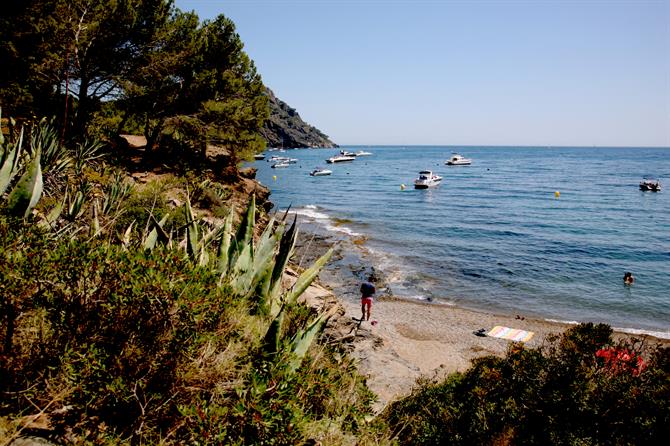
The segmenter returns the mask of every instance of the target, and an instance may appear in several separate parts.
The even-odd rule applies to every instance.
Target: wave
[[[342,233],[352,237],[357,237],[363,235],[355,231],[345,225],[341,224],[341,221],[337,221],[317,206],[313,205],[307,205],[301,208],[297,208],[293,210],[293,213],[304,216],[323,226],[328,231]]]

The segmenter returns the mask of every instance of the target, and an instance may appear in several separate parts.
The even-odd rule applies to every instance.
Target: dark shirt
[[[368,282],[363,282],[360,288],[360,290],[363,298],[372,296],[375,294],[376,290],[374,285]]]

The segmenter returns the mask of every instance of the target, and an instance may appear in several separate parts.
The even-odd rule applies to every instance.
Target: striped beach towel
[[[501,326],[496,326],[486,335],[493,337],[511,340],[517,342],[527,342],[533,337],[534,333],[529,331],[522,330]]]

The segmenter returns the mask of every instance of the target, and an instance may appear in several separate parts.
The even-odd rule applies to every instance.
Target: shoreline
[[[559,334],[575,324],[565,321],[552,321],[533,315],[512,315],[501,312],[467,308],[457,305],[408,299],[395,296],[384,287],[384,271],[377,269],[366,260],[360,244],[346,237],[336,240],[334,234],[321,234],[302,230],[296,244],[296,258],[301,266],[308,266],[335,243],[336,248],[332,259],[320,274],[318,281],[306,293],[305,299],[313,305],[320,305],[326,300],[339,303],[343,311],[328,324],[331,337],[352,340],[349,346],[352,356],[357,359],[359,372],[367,377],[368,387],[379,397],[373,408],[378,413],[391,401],[410,393],[418,378],[440,378],[452,373],[466,371],[473,359],[488,355],[503,355],[512,342],[505,339],[475,335],[476,330],[483,329],[487,334],[495,325],[533,332],[532,338],[523,345],[532,348],[543,346],[548,337]],[[372,273],[381,281],[371,314],[371,321],[378,321],[374,325],[369,322],[358,323],[361,313],[358,290],[359,282]],[[623,329],[612,327],[616,337],[635,337],[650,343],[670,344],[670,340],[644,333],[628,333]]]
[[[299,244],[310,245],[314,252],[307,254],[303,248],[299,255],[301,264],[311,263],[330,246],[337,246],[335,254],[320,276],[325,283],[330,286],[338,297],[350,297],[357,301],[358,297],[357,286],[371,273],[382,281],[377,288],[383,292],[385,296],[407,302],[456,308],[477,312],[499,314],[503,316],[514,316],[518,314],[522,317],[558,324],[567,327],[584,322],[604,323],[612,327],[615,332],[638,336],[648,336],[670,342],[670,331],[659,328],[643,328],[632,326],[624,326],[600,320],[587,320],[581,321],[558,318],[552,315],[540,314],[536,311],[528,311],[499,308],[495,307],[485,308],[463,302],[456,302],[445,300],[440,297],[423,299],[395,295],[387,280],[387,273],[382,266],[378,265],[371,250],[366,247],[367,236],[353,232],[344,226],[344,222],[329,218],[323,222],[309,213],[298,212],[301,229]]]

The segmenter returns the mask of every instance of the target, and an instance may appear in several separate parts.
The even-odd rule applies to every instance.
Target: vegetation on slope
[[[371,395],[340,346],[314,343],[333,309],[311,310],[297,300],[330,256],[330,252],[301,274],[294,286],[284,290],[281,277],[293,250],[297,228],[283,219],[270,221],[261,235],[255,237],[256,208],[253,197],[236,231],[232,209],[222,223],[209,223],[198,217],[186,195],[184,204],[174,209],[162,206],[164,189],[157,184],[143,192],[111,171],[100,151],[90,162],[77,162],[76,153],[58,144],[57,135],[45,123],[24,132],[17,129],[2,142],[0,153],[2,178],[10,178],[0,204],[0,305],[2,309],[0,377],[0,438],[7,440],[40,427],[51,436],[73,443],[254,444],[297,444],[311,438],[346,444],[370,413]],[[46,163],[39,137],[43,131],[51,135],[56,154]],[[129,209],[126,205],[145,193],[155,193],[152,206]],[[128,210],[134,217],[127,227],[117,225]],[[185,187],[181,179],[172,179],[169,187]],[[58,165],[58,179],[49,176]]]

